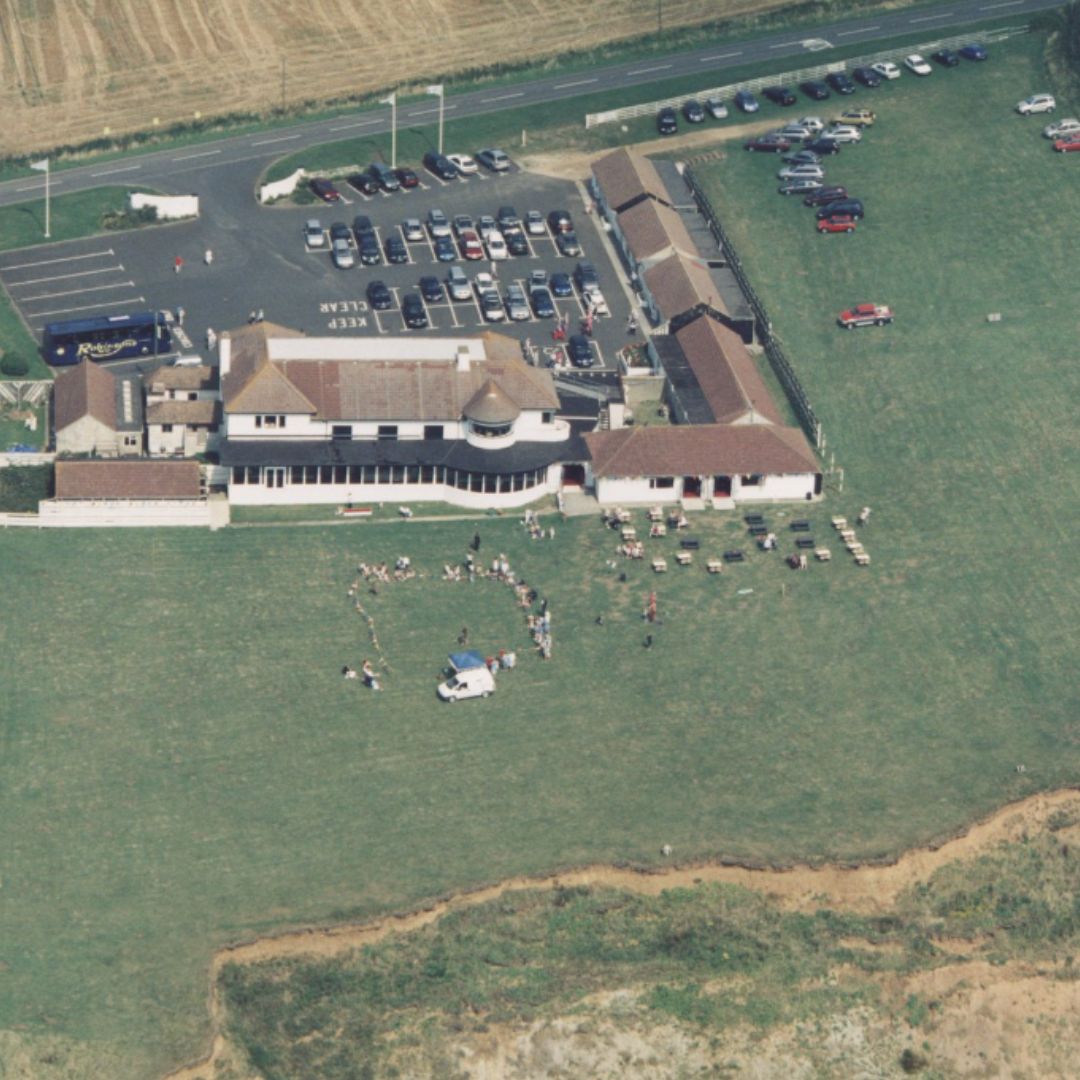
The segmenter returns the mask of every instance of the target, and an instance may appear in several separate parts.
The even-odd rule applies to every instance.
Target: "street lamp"
[[[444,150],[444,85],[441,84],[437,85],[431,85],[426,87],[426,94],[438,96],[439,100],[438,139],[438,151],[441,155]]]
[[[391,161],[391,168],[396,168],[396,91],[391,93],[386,99],[380,99],[380,103],[391,105],[391,134],[392,138]]]

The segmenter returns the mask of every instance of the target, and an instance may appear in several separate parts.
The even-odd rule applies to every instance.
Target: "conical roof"
[[[519,417],[521,411],[519,407],[499,386],[493,379],[487,379],[463,408],[463,413],[466,419],[478,423],[490,425],[511,423]]]

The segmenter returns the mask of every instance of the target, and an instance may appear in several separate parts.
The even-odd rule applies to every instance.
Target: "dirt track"
[[[791,910],[812,910],[823,905],[865,914],[888,910],[903,889],[923,881],[948,863],[973,858],[1002,842],[1019,839],[1025,832],[1043,828],[1052,812],[1079,801],[1076,789],[1037,795],[1008,806],[939,847],[914,849],[888,865],[803,867],[775,870],[711,864],[647,871],[591,866],[539,878],[514,878],[440,902],[420,911],[355,926],[301,930],[220,949],[211,964],[209,1008],[216,1032],[208,1056],[168,1075],[167,1080],[197,1080],[228,1047],[218,1034],[221,1007],[216,992],[218,974],[225,963],[246,964],[301,955],[329,956],[428,926],[448,912],[494,900],[508,891],[580,886],[606,886],[654,896],[667,889],[716,882],[740,885],[766,894]]]

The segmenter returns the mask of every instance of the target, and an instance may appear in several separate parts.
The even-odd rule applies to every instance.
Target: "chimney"
[[[227,333],[223,333],[219,340],[219,380],[229,373],[230,368],[231,354],[231,336]]]
[[[470,368],[470,353],[468,345],[464,344],[458,344],[456,352],[456,371],[460,373],[467,373]]]

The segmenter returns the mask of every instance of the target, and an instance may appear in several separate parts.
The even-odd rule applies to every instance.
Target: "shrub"
[[[30,371],[30,365],[28,360],[23,356],[16,354],[9,354],[4,356],[0,363],[0,372],[7,376],[16,378],[24,376]]]

